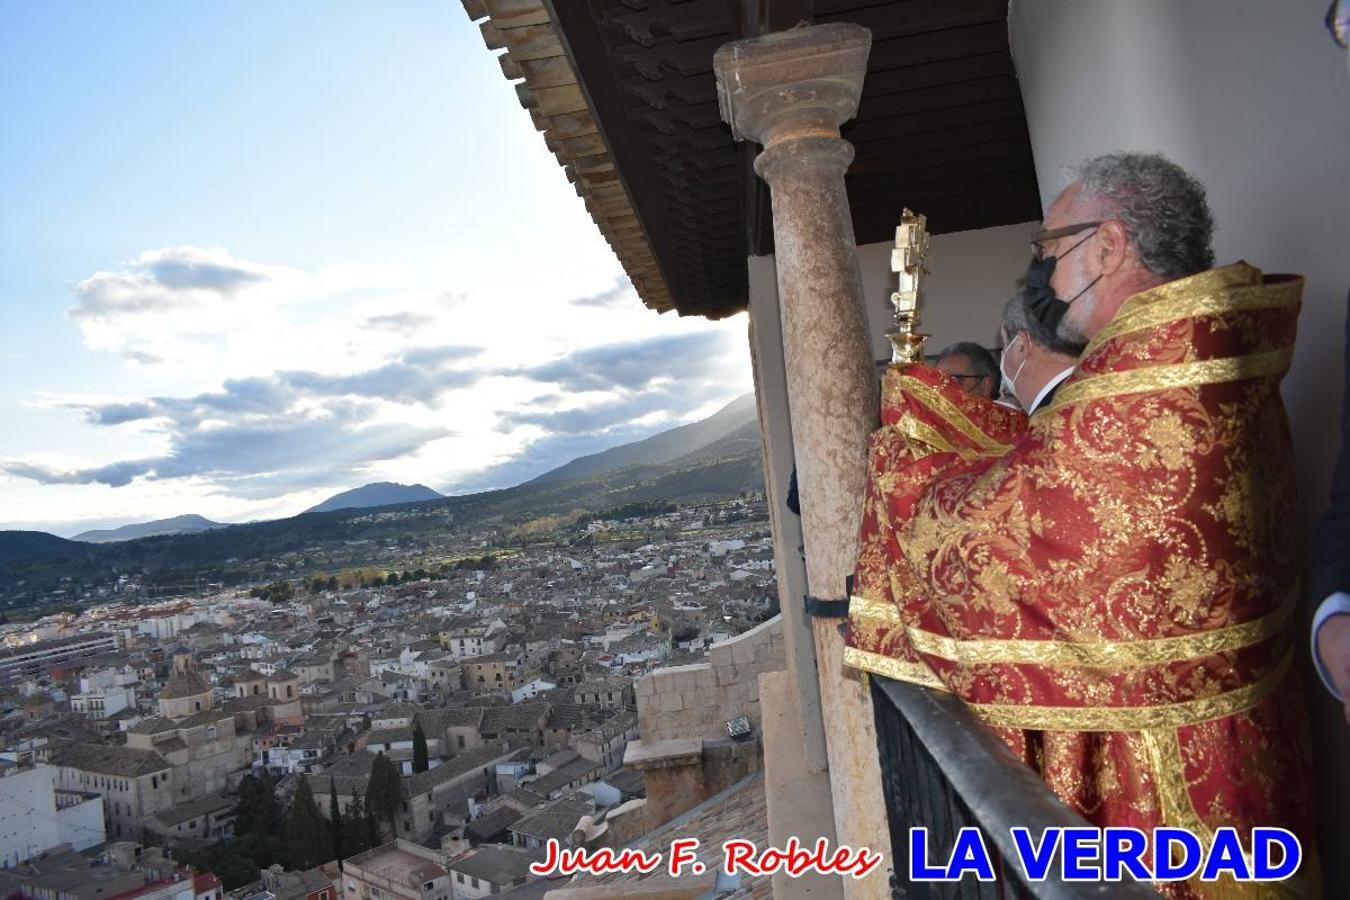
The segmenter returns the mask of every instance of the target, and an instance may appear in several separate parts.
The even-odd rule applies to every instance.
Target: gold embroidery
[[[1237,357],[1226,357],[1195,362],[1153,366],[1092,376],[1068,383],[1058,391],[1054,400],[1047,410],[1054,410],[1070,404],[1133,393],[1150,392],[1282,375],[1287,370],[1293,355],[1292,346],[1278,350]]]
[[[903,376],[898,380],[903,383],[903,388],[910,393],[925,406],[931,409],[975,444],[991,454],[998,455],[1007,451],[1011,447],[993,440],[981,430],[949,399],[922,381],[908,376]]]
[[[1236,288],[1225,294],[1197,292],[1191,287],[1184,295],[1162,302],[1149,292],[1137,295],[1138,302],[1131,298],[1110,322],[1093,337],[1092,345],[1099,346],[1109,340],[1132,332],[1168,325],[1185,319],[1204,316],[1216,317],[1257,310],[1295,306],[1299,305],[1302,286],[1301,280],[1272,286],[1266,286],[1258,283]]]
[[[860,617],[877,619],[898,625],[903,623],[899,613],[894,603],[887,601],[878,600],[855,594],[850,596],[850,618]]]
[[[1261,679],[1244,687],[1200,699],[1149,707],[1072,707],[990,704],[971,704],[971,708],[989,725],[1039,730],[1082,731],[1136,731],[1154,728],[1173,728],[1234,715],[1254,707],[1272,692],[1289,669],[1292,659],[1292,649]]]
[[[1293,597],[1267,616],[1231,626],[1184,636],[1126,641],[1094,641],[1090,642],[1014,639],[989,639],[963,640],[936,634],[906,624],[905,629],[911,645],[919,652],[967,665],[984,664],[1023,664],[1053,666],[1130,667],[1161,665],[1238,650],[1265,641],[1279,633],[1295,607]],[[855,595],[851,598],[850,614],[902,626],[903,622],[896,605]]]
[[[1162,811],[1163,824],[1187,828],[1207,843],[1213,840],[1213,834],[1194,809],[1185,775],[1180,745],[1175,729],[1169,728],[1145,729],[1140,733],[1148,753],[1150,766]]]
[[[929,448],[931,452],[957,452],[966,460],[975,455],[973,451],[966,449],[959,450],[933,427],[920,421],[906,411],[895,427],[903,435],[921,446],[910,445],[911,455],[917,458],[927,454],[920,453],[923,447]]]
[[[900,660],[845,645],[842,659],[844,664],[856,669],[946,692],[950,691],[925,664]]]

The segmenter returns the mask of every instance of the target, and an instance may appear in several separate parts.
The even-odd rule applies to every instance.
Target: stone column
[[[718,50],[714,59],[722,115],[738,140],[752,140],[764,146],[754,165],[771,189],[789,407],[797,466],[808,583],[812,595],[825,601],[845,598],[845,580],[854,566],[865,478],[867,438],[877,423],[878,386],[867,338],[860,271],[843,176],[854,155],[851,145],[839,136],[839,126],[856,114],[870,46],[869,30],[843,23],[795,29],[728,44]],[[882,796],[873,713],[863,684],[843,672],[841,619],[816,619],[814,629],[836,830],[840,842],[889,853],[889,832]],[[884,897],[890,894],[885,871],[860,881],[843,879],[846,897]]]

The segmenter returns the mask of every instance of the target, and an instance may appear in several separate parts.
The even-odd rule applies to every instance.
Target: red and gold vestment
[[[1290,666],[1296,578],[1293,452],[1278,385],[1291,360],[1302,281],[1237,263],[1131,296],[1089,344],[1074,374],[1060,386],[1052,403],[1027,420],[960,394],[952,383],[924,366],[892,367],[883,384],[882,425],[870,444],[869,475],[845,662],[860,669],[953,692],[966,701],[1070,805],[1098,826],[1185,826],[1204,836],[1221,826],[1291,828],[1311,854],[1310,757],[1301,686]],[[1316,864],[1307,863],[1305,884],[1250,885],[1250,897],[1295,892],[1316,881]],[[1241,894],[1243,885],[1169,885],[1176,896]]]

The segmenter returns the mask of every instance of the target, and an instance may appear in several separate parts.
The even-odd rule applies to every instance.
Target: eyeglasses
[[[1038,263],[1044,259],[1044,243],[1080,233],[1085,230],[1097,228],[1104,224],[1105,220],[1079,223],[1048,230],[1042,230],[1035,233],[1030,240],[1034,258]]]
[[[1333,0],[1325,19],[1325,23],[1333,38],[1340,47],[1350,49],[1350,6],[1342,0]]]

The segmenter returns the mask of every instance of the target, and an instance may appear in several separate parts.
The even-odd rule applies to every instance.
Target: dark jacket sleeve
[[[1333,471],[1330,504],[1317,527],[1314,538],[1311,573],[1309,579],[1310,599],[1315,605],[1331,594],[1341,591],[1350,592],[1350,298],[1347,298],[1346,344],[1344,354],[1346,388],[1341,417],[1341,445]]]

